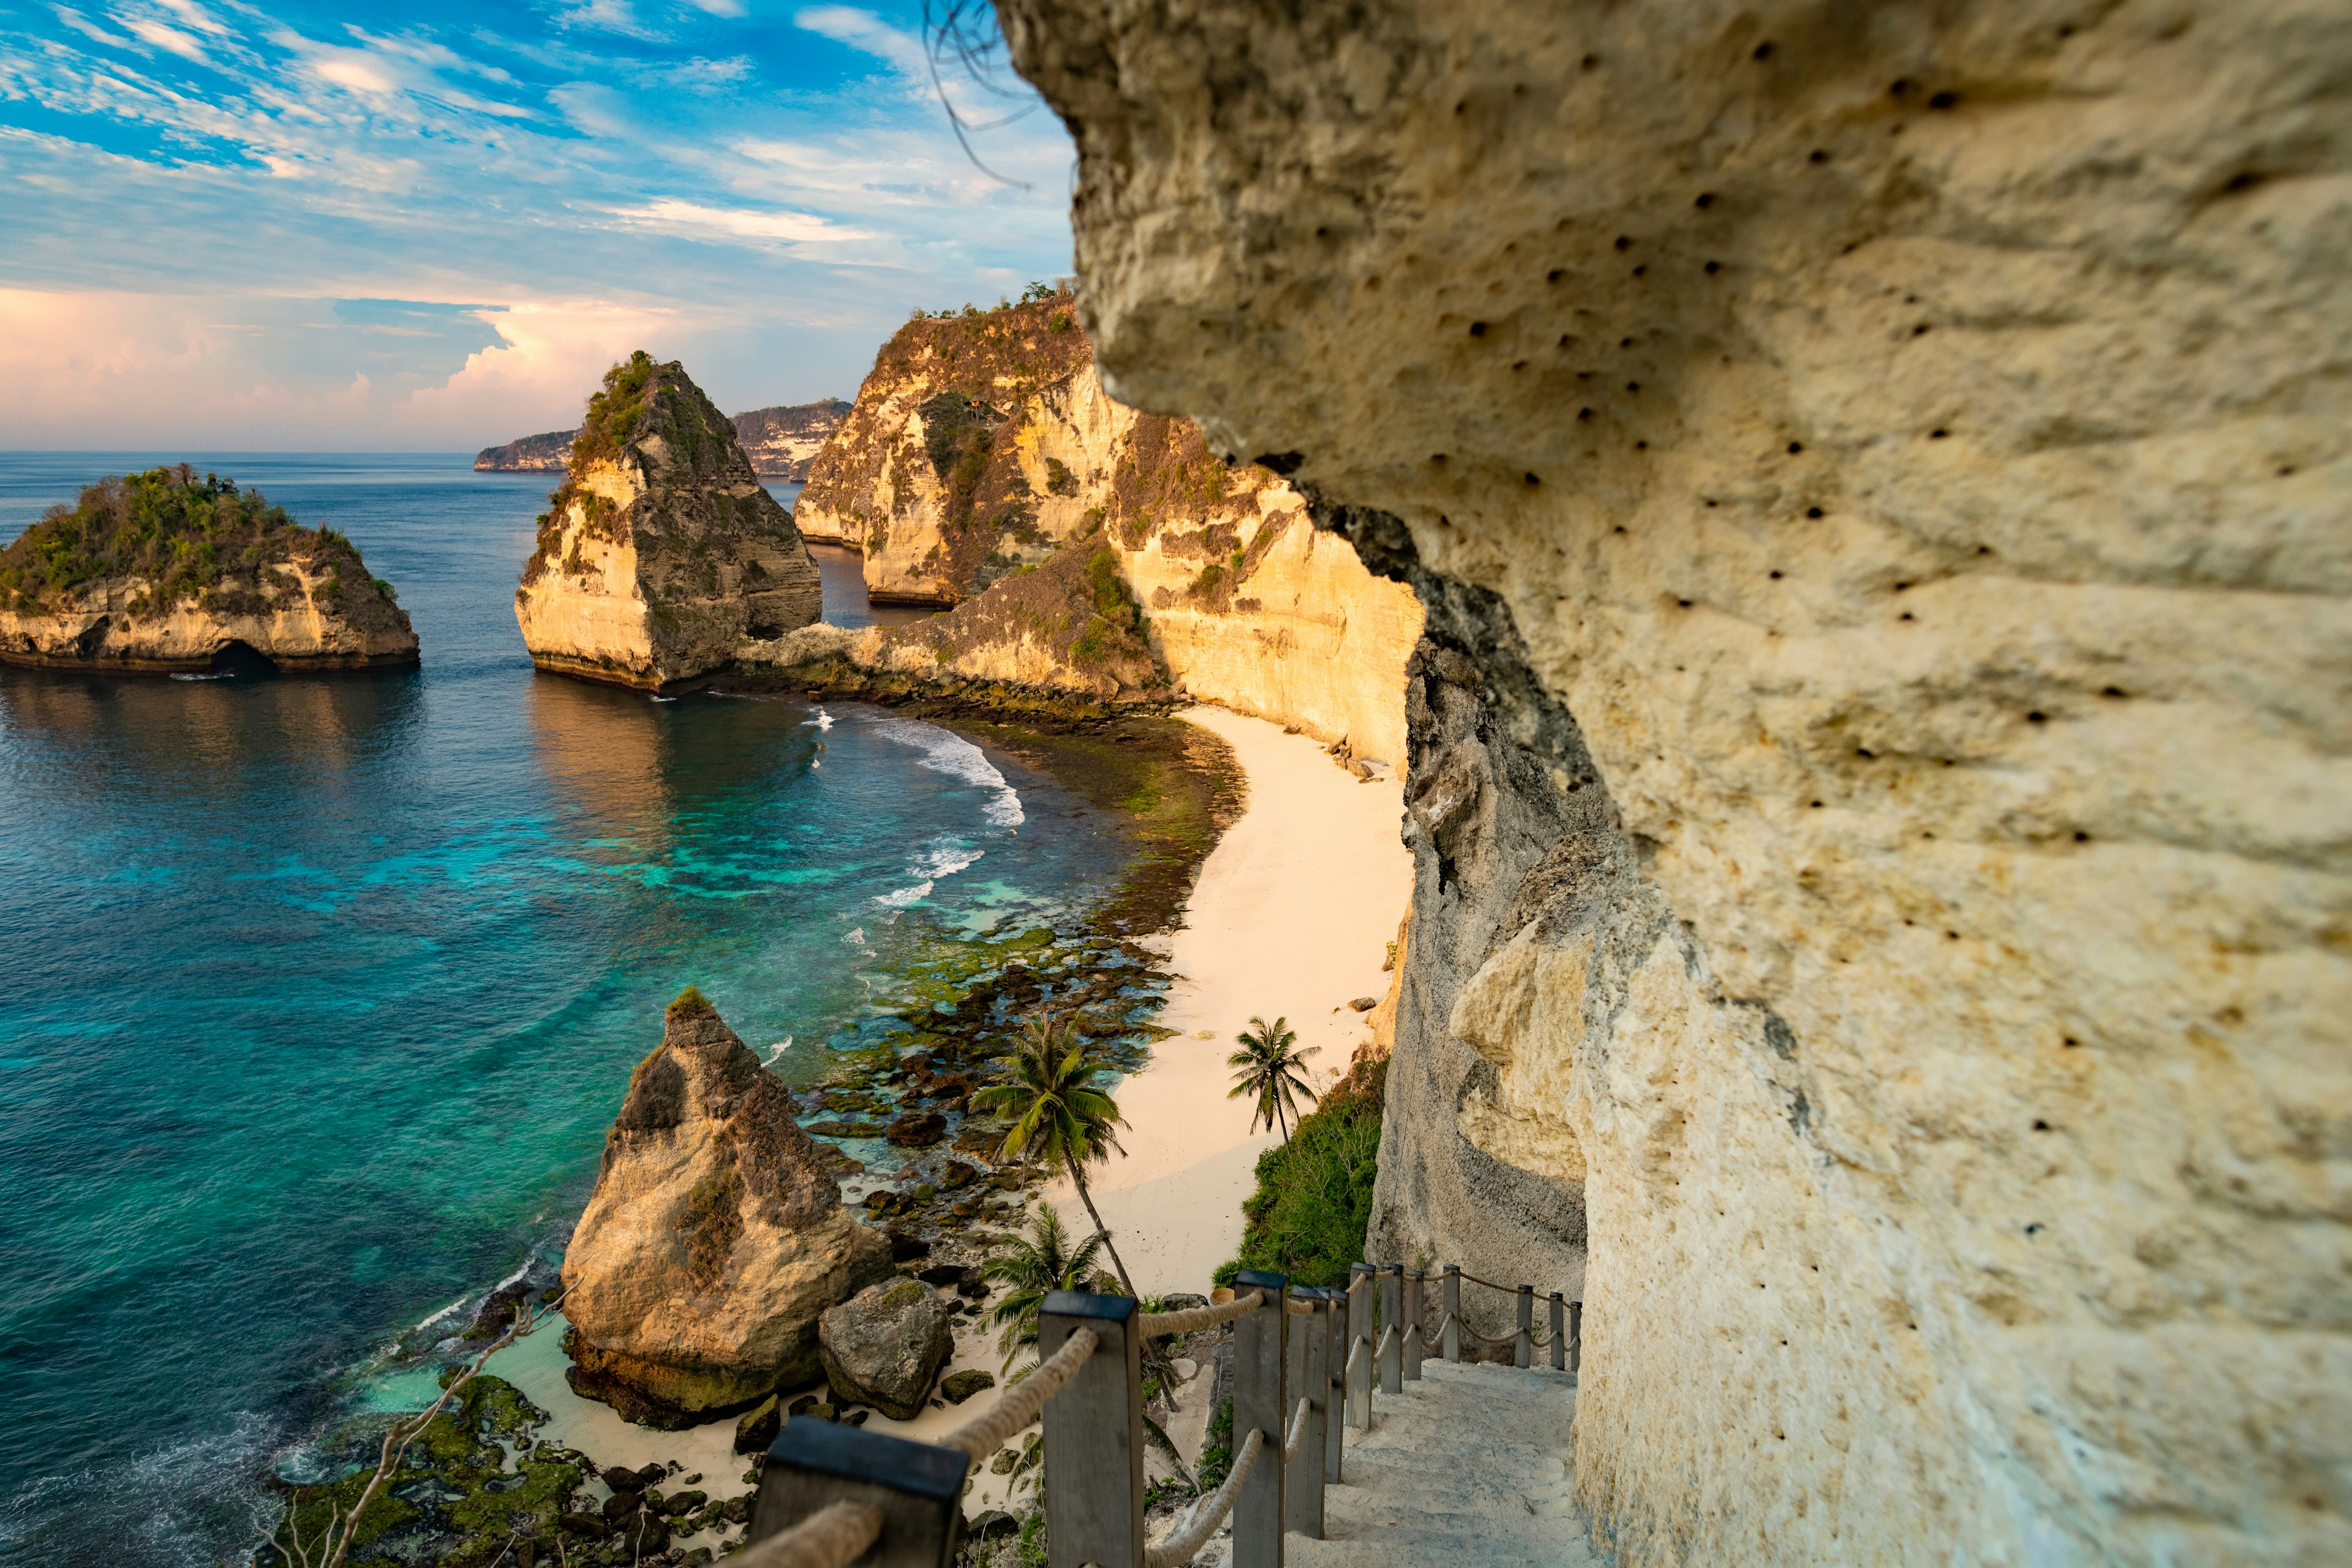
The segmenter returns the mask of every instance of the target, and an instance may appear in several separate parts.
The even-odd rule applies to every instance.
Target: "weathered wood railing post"
[[[1567,1338],[1565,1318],[1565,1301],[1562,1292],[1553,1291],[1549,1296],[1549,1364],[1553,1370],[1566,1370]]]
[[[1144,1568],[1144,1449],[1140,1393],[1141,1338],[1136,1320],[1139,1303],[1130,1298],[1055,1290],[1047,1293],[1040,1308],[1038,1352],[1041,1361],[1055,1352],[1077,1327],[1092,1329],[1098,1346],[1067,1384],[1045,1403],[1042,1417],[1049,1568]]]
[[[1301,1397],[1307,1401],[1307,1412],[1297,1458],[1291,1461],[1285,1481],[1285,1529],[1321,1540],[1324,1531],[1325,1433],[1329,1405],[1328,1365],[1328,1291],[1313,1287],[1294,1290],[1293,1297],[1306,1300],[1314,1309],[1311,1314],[1291,1318],[1286,1400],[1294,1409]]]
[[[1407,1270],[1403,1277],[1403,1302],[1401,1321],[1405,1335],[1402,1349],[1402,1376],[1407,1381],[1419,1381],[1422,1376],[1423,1344],[1422,1340],[1423,1299],[1424,1274],[1419,1270]]]
[[[1582,1302],[1579,1300],[1570,1304],[1570,1356],[1568,1369],[1572,1378],[1580,1376],[1580,1349]]]
[[[1459,1315],[1461,1309],[1461,1268],[1456,1265],[1445,1265],[1444,1271],[1442,1288],[1443,1310],[1446,1321],[1444,1328],[1442,1352],[1444,1360],[1457,1363],[1461,1359],[1462,1331]]]
[[[1234,1387],[1232,1429],[1236,1456],[1252,1428],[1260,1432],[1270,1451],[1263,1452],[1235,1499],[1233,1515],[1233,1568],[1283,1568],[1286,1466],[1281,1454],[1289,1415],[1285,1379],[1288,1329],[1286,1275],[1243,1269],[1234,1279],[1236,1296],[1256,1289],[1264,1295],[1260,1308],[1235,1321]],[[1048,1568],[1062,1568],[1058,1552]],[[1073,1556],[1072,1565],[1086,1561]]]
[[[1402,1393],[1402,1296],[1403,1269],[1402,1264],[1391,1264],[1380,1270],[1380,1315],[1382,1337],[1379,1343],[1384,1347],[1379,1355],[1380,1392],[1392,1396]]]
[[[829,1505],[843,1501],[872,1505],[883,1514],[880,1533],[858,1563],[865,1568],[947,1568],[956,1549],[963,1484],[971,1460],[959,1451],[864,1431],[856,1427],[814,1420],[790,1422],[770,1447],[745,1540],[762,1541],[806,1521]]]
[[[1347,1291],[1328,1289],[1324,1292],[1326,1311],[1326,1362],[1324,1372],[1326,1393],[1324,1479],[1327,1485],[1340,1483],[1342,1476],[1346,1399],[1346,1367],[1350,1343]]]
[[[1521,1283],[1517,1291],[1517,1317],[1514,1366],[1528,1369],[1532,1363],[1533,1286]]]
[[[1347,1394],[1347,1424],[1368,1431],[1370,1426],[1371,1351],[1376,1342],[1374,1337],[1373,1283],[1376,1273],[1369,1263],[1360,1262],[1351,1265],[1348,1304],[1350,1346],[1348,1363],[1351,1368]],[[1360,1343],[1365,1351],[1361,1362],[1356,1360],[1353,1348]]]

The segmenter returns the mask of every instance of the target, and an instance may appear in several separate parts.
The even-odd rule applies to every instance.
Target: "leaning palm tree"
[[[1100,1232],[1076,1245],[1053,1205],[1041,1203],[1030,1225],[1028,1236],[1005,1238],[982,1266],[982,1278],[1011,1287],[1010,1292],[991,1310],[986,1321],[1002,1329],[999,1344],[1005,1353],[1003,1364],[1007,1370],[1023,1347],[1035,1344],[1039,1336],[1039,1315],[1045,1293],[1057,1289],[1082,1291],[1089,1289],[1097,1271],[1097,1256],[1106,1238]]]
[[[1252,1028],[1239,1033],[1235,1039],[1244,1048],[1230,1056],[1228,1065],[1237,1069],[1229,1099],[1253,1095],[1257,1098],[1250,1130],[1255,1131],[1260,1123],[1279,1129],[1286,1144],[1289,1137],[1289,1123],[1299,1117],[1295,1096],[1303,1092],[1311,1100],[1317,1098],[1303,1072],[1304,1058],[1318,1052],[1319,1047],[1297,1051],[1296,1033],[1287,1027],[1286,1017],[1277,1017],[1270,1026],[1262,1017],[1252,1017]]]
[[[989,1086],[971,1095],[971,1104],[1012,1120],[997,1158],[1007,1163],[1028,1157],[1048,1165],[1060,1164],[1070,1177],[1109,1255],[1123,1289],[1132,1298],[1138,1293],[1096,1208],[1086,1181],[1085,1167],[1120,1149],[1112,1130],[1125,1121],[1113,1098],[1094,1083],[1100,1066],[1088,1058],[1087,1047],[1049,1013],[1034,1017],[1013,1058],[1010,1081]]]

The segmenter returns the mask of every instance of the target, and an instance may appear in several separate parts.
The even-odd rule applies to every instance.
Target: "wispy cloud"
[[[1068,142],[1049,114],[987,138],[982,153],[1027,189],[992,181],[964,157],[937,102],[912,6],[811,5],[782,28],[730,0],[593,0],[536,12],[521,0],[488,0],[458,28],[313,6],[256,11],[239,0],[120,0],[14,16],[0,47],[0,287],[12,287],[0,341],[0,378],[23,396],[0,413],[16,441],[81,445],[71,424],[135,405],[156,440],[232,408],[260,423],[236,445],[284,439],[470,446],[567,419],[609,355],[637,345],[682,353],[724,404],[846,393],[908,307],[988,298],[1067,268]],[[404,300],[400,316],[358,321],[352,300]],[[206,378],[256,392],[206,398]]]

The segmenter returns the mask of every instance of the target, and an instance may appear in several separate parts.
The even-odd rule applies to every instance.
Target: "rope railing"
[[[1100,1341],[1091,1329],[1077,1328],[1052,1356],[1041,1361],[1026,1379],[1007,1387],[989,1410],[938,1440],[939,1446],[956,1449],[976,1459],[989,1456],[1008,1438],[1037,1419],[1047,1399],[1066,1385],[1096,1350]]]
[[[1478,1333],[1462,1319],[1459,1280],[1507,1289],[1448,1268],[1440,1279],[1400,1265],[1355,1265],[1347,1291],[1294,1288],[1280,1275],[1242,1270],[1233,1300],[1175,1311],[1143,1313],[1132,1299],[1055,1290],[1038,1305],[1039,1363],[947,1435],[927,1444],[842,1424],[787,1420],[768,1452],[740,1568],[843,1568],[859,1559],[938,1563],[954,1555],[974,1465],[1041,1422],[1045,1522],[1055,1559],[1109,1568],[1181,1568],[1230,1521],[1235,1563],[1272,1562],[1286,1531],[1322,1537],[1324,1488],[1342,1479],[1343,1424],[1370,1428],[1375,1387],[1386,1403],[1421,1377],[1426,1352],[1457,1363],[1468,1346],[1514,1345],[1517,1365],[1531,1367],[1535,1348],[1549,1349],[1551,1367],[1574,1372],[1583,1306],[1550,1294],[1547,1331],[1535,1331],[1533,1287],[1517,1287],[1517,1327],[1507,1340]],[[1160,1365],[1152,1342],[1232,1324],[1235,1455],[1225,1477],[1154,1544],[1145,1540],[1144,1448],[1147,1429],[1145,1364]],[[1443,1301],[1428,1302],[1424,1289],[1442,1284]]]
[[[1146,1337],[1154,1339],[1171,1334],[1183,1334],[1238,1319],[1255,1310],[1262,1302],[1261,1292],[1254,1290],[1245,1295],[1238,1295],[1232,1301],[1169,1312],[1139,1314],[1138,1321],[1140,1331]]]
[[[1196,1555],[1231,1512],[1242,1489],[1257,1466],[1264,1448],[1264,1433],[1254,1427],[1247,1434],[1224,1481],[1212,1493],[1196,1504],[1190,1521],[1156,1545],[1147,1547],[1145,1558],[1146,1568],[1175,1568]]]
[[[883,1510],[872,1504],[843,1500],[831,1503],[792,1528],[747,1548],[734,1558],[735,1568],[843,1568],[866,1552],[880,1534],[884,1522]]]

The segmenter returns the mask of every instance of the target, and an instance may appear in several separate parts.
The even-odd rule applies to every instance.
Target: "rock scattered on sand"
[[[950,1374],[940,1382],[940,1390],[950,1403],[960,1405],[975,1394],[996,1385],[993,1375],[981,1369],[967,1369]]]
[[[819,1331],[820,1353],[828,1380],[842,1402],[871,1405],[894,1419],[909,1421],[923,1408],[938,1370],[952,1350],[949,1311],[931,1289],[919,1281],[904,1279],[870,1288],[822,1315]]]

